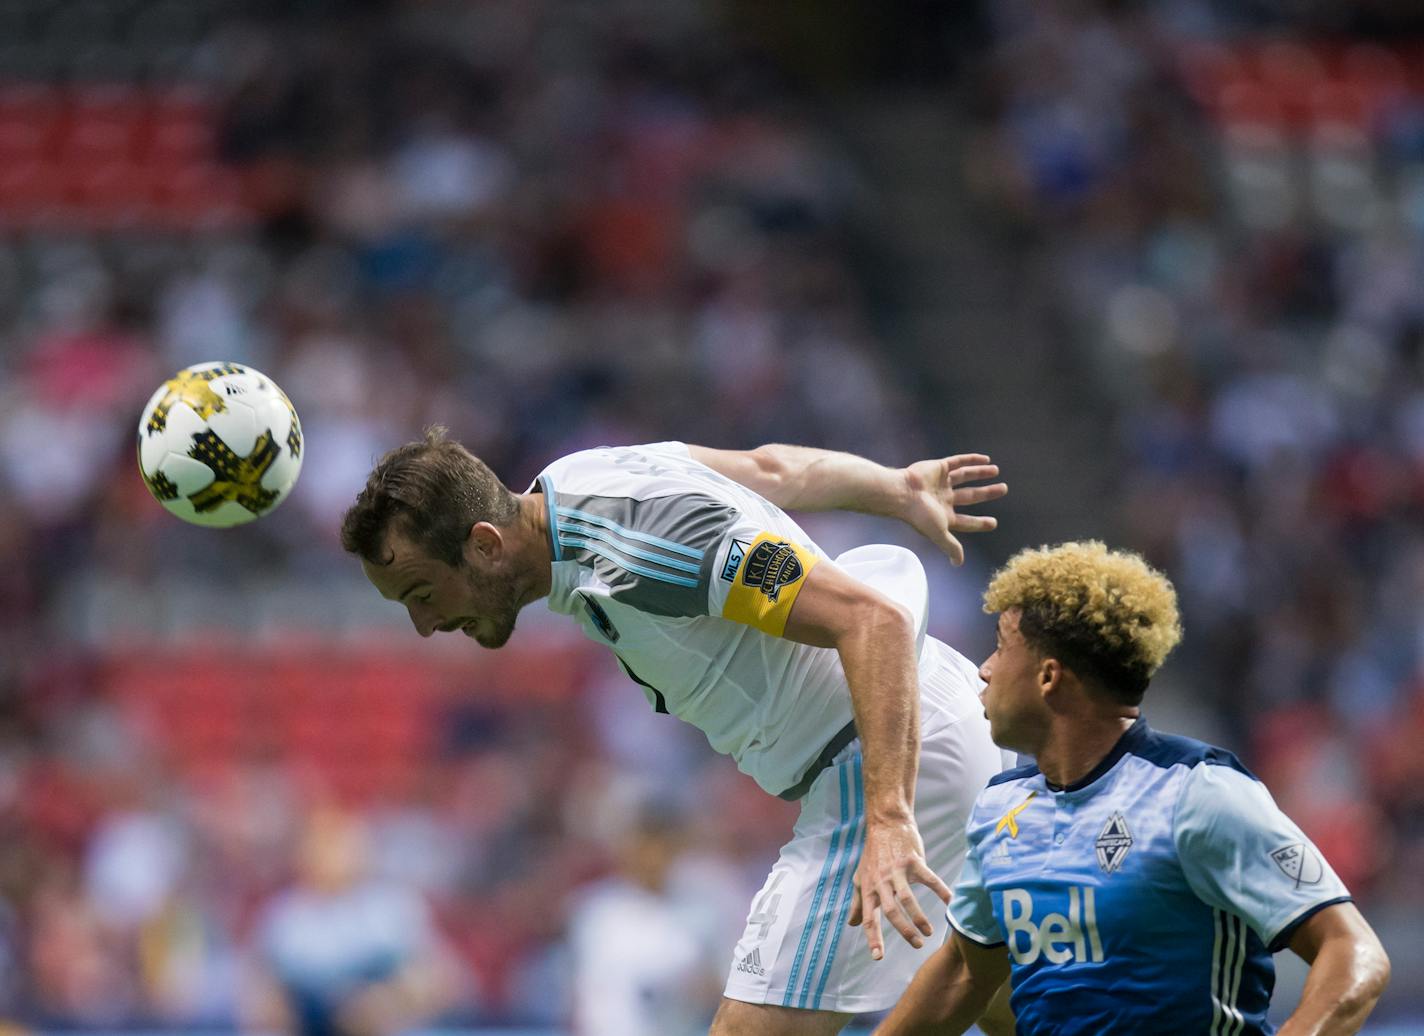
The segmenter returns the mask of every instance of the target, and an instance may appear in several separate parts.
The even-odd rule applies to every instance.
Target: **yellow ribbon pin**
[[[1018,832],[1017,815],[1025,809],[1038,792],[1034,791],[1021,803],[1010,810],[998,821],[994,833],[997,835],[1007,827],[1010,837],[1016,839]]]

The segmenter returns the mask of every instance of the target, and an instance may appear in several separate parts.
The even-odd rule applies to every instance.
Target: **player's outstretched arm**
[[[1318,911],[1299,926],[1289,941],[1290,948],[1311,965],[1299,1005],[1279,1031],[1278,1036],[1345,1036],[1359,1031],[1390,979],[1390,962],[1375,933],[1352,903],[1339,903]]]
[[[918,462],[897,470],[854,455],[806,447],[772,444],[749,451],[730,451],[690,445],[691,457],[753,490],[781,508],[812,511],[849,510],[892,517],[906,522],[939,547],[956,565],[963,563],[963,548],[955,534],[993,530],[997,523],[993,517],[961,514],[958,509],[1002,498],[1007,492],[1007,484],[969,485],[996,477],[1000,471],[985,454],[968,454]]]
[[[943,945],[920,969],[892,1012],[872,1036],[955,1036],[966,1031],[981,1015],[1009,974],[1010,967],[1004,947],[982,947],[957,932],[953,932]]]

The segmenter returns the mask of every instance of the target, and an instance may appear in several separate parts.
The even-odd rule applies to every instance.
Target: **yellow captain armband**
[[[820,559],[802,546],[770,533],[763,532],[746,548],[722,610],[722,617],[747,625],[778,637],[783,635],[791,609],[804,584],[807,575]]]

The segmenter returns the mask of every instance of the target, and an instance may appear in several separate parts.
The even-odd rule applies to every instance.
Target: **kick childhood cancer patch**
[[[783,635],[789,614],[806,576],[819,559],[804,547],[763,531],[749,546],[745,546],[743,556],[722,610],[722,617],[748,625],[776,636]]]

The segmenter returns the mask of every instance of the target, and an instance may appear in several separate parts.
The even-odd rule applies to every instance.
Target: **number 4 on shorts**
[[[779,871],[774,875],[773,880],[753,904],[753,911],[748,918],[748,925],[761,925],[757,938],[764,941],[776,919],[779,906],[782,896],[777,890],[785,875],[785,871]]]

